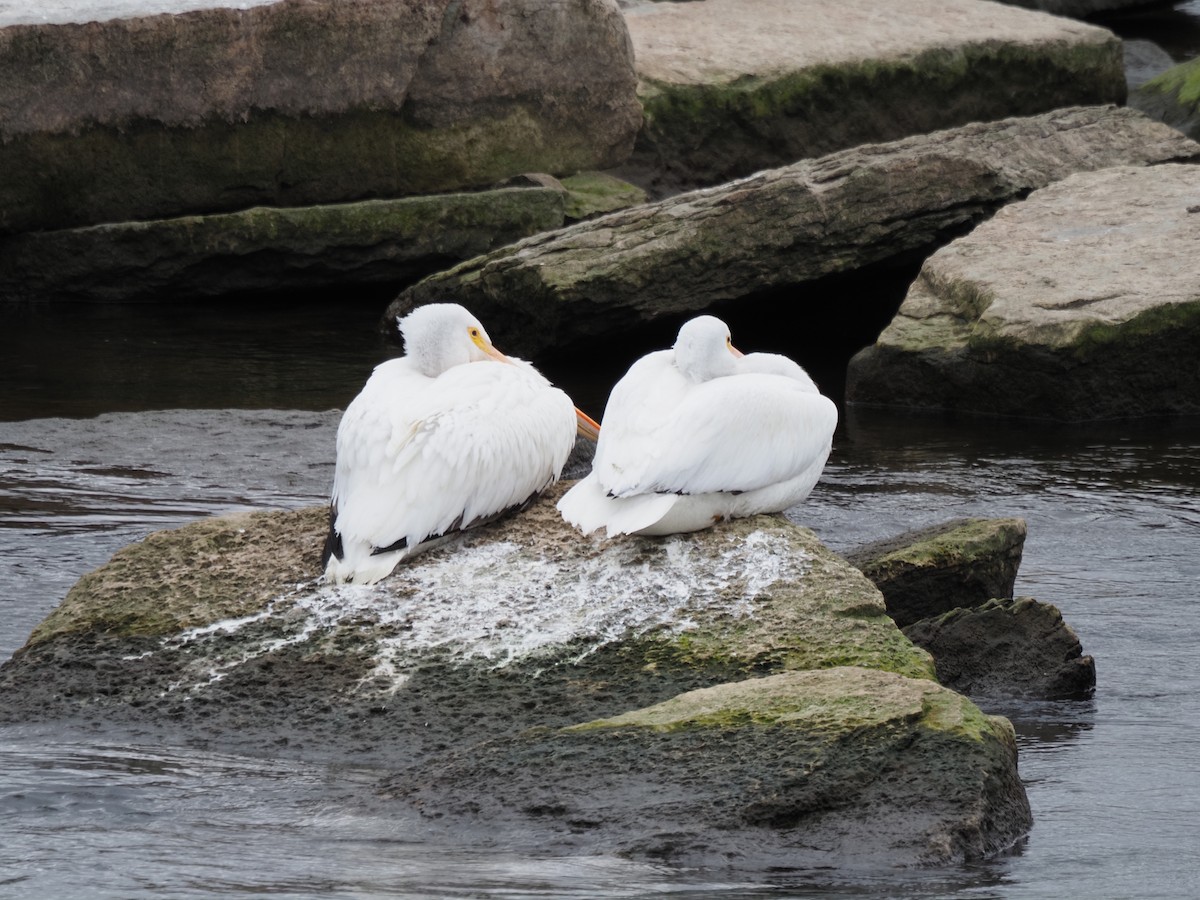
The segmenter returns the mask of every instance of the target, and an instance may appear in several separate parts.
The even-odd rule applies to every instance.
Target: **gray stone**
[[[1170,68],[1146,81],[1130,93],[1128,104],[1154,119],[1166,123],[1194,139],[1200,138],[1200,57]]]
[[[680,865],[772,869],[832,868],[848,864],[858,869],[979,859],[1006,849],[1028,828],[1029,809],[1014,768],[1015,743],[1006,723],[982,716],[961,697],[929,682],[862,668],[838,668],[777,674],[695,690],[650,707],[565,728],[534,731],[480,748],[453,751],[433,764],[415,767],[388,780],[385,790],[424,812],[428,826],[469,842],[499,832],[551,852],[598,852]]]
[[[1134,39],[1124,41],[1124,54],[1126,78],[1130,91],[1129,104],[1135,108],[1142,109],[1137,99],[1137,89],[1152,79],[1156,78],[1175,66],[1173,59],[1167,52],[1154,42],[1146,40]]]
[[[1125,91],[1120,41],[1106,29],[998,4],[964,0],[890,0],[885,16],[872,0],[704,0],[700,2],[640,4],[626,10],[646,120],[628,171],[661,194],[683,187],[705,186],[861,144],[885,141],[979,121],[1037,114],[1060,107],[1124,102]]]
[[[637,323],[695,312],[769,288],[793,285],[935,248],[1008,203],[1073,172],[1113,166],[1200,158],[1199,145],[1129,109],[1088,107],[993,123],[980,123],[885,144],[866,146],[764,172],[720,187],[683,194],[528,239],[428,278],[406,290],[386,311],[384,328],[393,328],[394,317],[419,304],[459,301],[484,321],[498,344],[526,357],[577,339],[622,335]]]
[[[0,297],[9,300],[69,299],[116,301],[146,300],[175,301],[245,292],[310,290],[325,287],[375,283],[402,284],[529,235],[564,224],[564,192],[559,188],[510,189],[287,208],[261,207],[236,212],[94,226],[0,237]]]
[[[956,609],[937,618],[923,620],[904,629],[905,635],[934,656],[940,683],[976,698],[1003,698],[1074,699],[1090,696],[1097,682],[1094,658],[1083,655],[1081,643],[1055,606],[1026,597],[1014,599],[996,599],[973,609]]]
[[[995,217],[928,258],[897,315],[875,344],[853,357],[848,368],[847,401],[861,405],[960,410],[979,414],[1035,417],[1071,421],[1111,418],[1200,413],[1200,366],[1196,366],[1196,349],[1200,344],[1200,167],[1170,164],[1143,168],[1121,167],[1074,175],[1000,211]]]
[[[1027,530],[1025,520],[1012,518],[988,519],[978,518],[954,520],[871,544],[846,554],[847,559],[864,573],[883,593],[889,614],[901,627],[963,607],[981,606],[993,598],[1011,598],[1022,555]]]
[[[8,25],[0,33],[0,234],[241,209],[259,205],[299,206],[486,186],[523,170],[562,174],[609,167],[627,158],[641,120],[628,32],[615,0],[511,0],[499,6],[487,0],[346,3],[314,0],[74,23]]]

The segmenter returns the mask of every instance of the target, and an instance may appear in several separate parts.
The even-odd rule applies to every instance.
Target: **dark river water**
[[[1200,807],[1200,663],[1194,650],[1200,583],[1200,427],[1147,422],[1091,428],[857,414],[844,417],[825,476],[808,502],[790,514],[837,549],[962,515],[1023,516],[1030,528],[1017,591],[1058,605],[1097,661],[1099,686],[1093,700],[989,707],[1013,718],[1020,740],[1020,767],[1036,817],[1033,831],[1012,855],[980,865],[843,878],[831,873],[750,876],[674,869],[604,857],[536,858],[505,851],[502,836],[487,848],[446,847],[363,799],[381,773],[353,764],[230,755],[175,741],[43,727],[0,730],[0,896],[151,898],[268,895],[286,897],[811,897],[822,896],[1022,898],[1081,897],[1191,898],[1200,895],[1196,812]],[[5,313],[6,349],[0,365],[0,565],[0,654],[8,656],[81,575],[147,532],[233,509],[308,505],[326,500],[338,412],[386,350],[373,331],[378,304],[328,302],[261,311],[242,304],[167,310],[85,307],[11,308]],[[609,374],[555,373],[595,411]]]

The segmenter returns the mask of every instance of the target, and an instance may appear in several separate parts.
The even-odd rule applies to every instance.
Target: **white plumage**
[[[337,583],[372,583],[389,575],[397,563],[451,532],[479,524],[527,501],[557,479],[586,417],[576,411],[570,399],[524,361],[503,356],[491,344],[481,324],[461,306],[436,303],[416,309],[400,321],[407,355],[381,363],[344,413],[337,434],[337,458],[332,495],[330,539],[326,548],[325,580]]]
[[[822,394],[800,366],[783,356],[759,353],[743,355],[733,348],[726,324],[711,316],[702,316],[685,323],[673,349],[649,354],[636,362],[610,393],[591,473],[566,493],[557,506],[566,520],[586,533],[605,527],[609,536],[631,533],[654,535],[700,530],[722,519],[785,510],[806,498],[817,481],[828,457],[838,417],[835,404]]]

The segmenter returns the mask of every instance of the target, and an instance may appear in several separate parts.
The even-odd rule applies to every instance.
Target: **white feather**
[[[837,420],[836,406],[819,392],[803,368],[785,357],[772,354],[736,355],[729,344],[728,329],[714,317],[702,317],[686,323],[673,350],[654,352],[637,361],[611,392],[591,473],[562,498],[558,508],[566,520],[587,534],[604,526],[610,536],[626,533],[661,534],[699,530],[721,519],[783,510],[803,500],[814,487],[828,457]]]
[[[342,554],[329,559],[326,570],[327,581],[370,583],[388,575],[399,561],[418,552],[439,536],[467,526],[521,504],[557,479],[575,442],[576,412],[569,398],[522,360],[497,361],[481,353],[470,361],[453,363],[434,377],[422,371],[437,348],[412,348],[407,356],[380,364],[344,414],[337,433],[337,456],[332,497],[335,533],[340,537]],[[444,314],[452,319],[467,314],[461,307],[451,306]],[[438,340],[456,340],[459,331],[448,328]],[[375,552],[402,541],[406,547],[385,553]]]

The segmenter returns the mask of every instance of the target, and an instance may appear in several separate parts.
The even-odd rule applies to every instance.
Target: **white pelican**
[[[743,355],[733,347],[727,325],[713,316],[702,316],[685,323],[672,350],[654,352],[638,360],[612,390],[605,412],[591,472],[562,497],[557,507],[566,520],[586,534],[605,526],[610,537],[629,533],[657,535],[700,530],[723,519],[784,510],[806,498],[817,481],[828,457],[838,416],[835,404],[821,393],[801,367],[786,357],[763,353]]]
[[[324,553],[326,582],[371,584],[387,576],[401,560],[418,552],[440,537],[489,521],[507,510],[520,507],[558,478],[578,432],[595,439],[597,426],[527,362],[505,356],[493,347],[482,325],[463,307],[453,304],[432,304],[415,309],[400,321],[406,355],[378,365],[358,396],[348,405],[338,428],[329,538]]]

